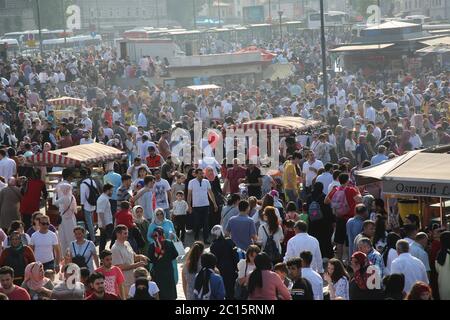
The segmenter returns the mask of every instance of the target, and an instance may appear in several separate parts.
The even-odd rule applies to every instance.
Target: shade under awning
[[[53,105],[58,106],[71,106],[69,105],[78,106],[82,106],[85,102],[85,100],[77,98],[68,97],[66,96],[67,97],[63,97],[52,99],[48,99],[47,102]]]
[[[388,48],[394,46],[394,43],[385,43],[383,44],[378,44],[358,45],[343,46],[328,50],[331,52],[341,52],[360,51],[364,51],[379,50]]]
[[[26,160],[26,165],[33,166],[45,166],[68,167],[74,167],[117,160],[121,159],[125,154],[124,152],[115,148],[97,143],[90,144],[85,144],[62,149],[54,150],[47,152],[36,154]]]

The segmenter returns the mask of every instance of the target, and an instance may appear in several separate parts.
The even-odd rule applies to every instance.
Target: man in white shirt
[[[329,185],[333,182],[333,173],[332,175],[333,169],[333,164],[329,163],[326,163],[324,169],[325,167],[325,171],[320,175],[316,178],[316,183],[318,182],[322,183],[323,187],[323,192],[324,194],[328,194],[328,189]]]
[[[382,102],[382,104],[388,111],[391,116],[394,110],[398,115],[398,104],[394,101],[393,97],[390,97],[386,99]]]
[[[422,146],[422,142],[420,137],[417,133],[417,131],[415,127],[413,126],[410,127],[410,132],[411,136],[410,137],[409,142],[411,145],[412,150],[420,149]]]
[[[209,236],[209,228],[208,223],[210,206],[208,196],[213,204],[215,213],[218,209],[214,195],[211,190],[211,186],[208,180],[203,178],[203,169],[195,169],[196,179],[191,180],[188,185],[188,196],[187,200],[189,207],[188,213],[193,214],[194,220],[194,234],[195,240],[199,239],[200,228],[203,228],[203,239],[205,244],[209,244],[208,238]]]
[[[82,179],[80,186],[80,203],[83,209],[85,219],[89,233],[89,239],[95,242],[95,234],[93,220],[93,214],[96,209],[96,205],[90,204],[88,200],[90,195],[90,187],[98,190],[98,187],[94,180],[90,176],[90,170],[84,168],[80,170],[80,175]]]
[[[316,160],[314,151],[309,151],[309,152],[307,156],[308,161],[304,162],[302,170],[303,180],[305,182],[304,186],[309,189],[312,185],[313,178],[314,179],[317,175],[317,173],[319,169],[324,168],[323,164],[320,160]]]
[[[377,142],[379,142],[382,136],[382,132],[383,122],[376,122],[376,125],[373,132],[373,136],[376,138]]]
[[[83,130],[83,138],[80,139],[80,145],[89,144],[94,143],[94,141],[90,136],[90,131],[85,130],[84,132]]]
[[[333,176],[333,180],[329,185],[327,190],[325,191],[327,192],[326,194],[328,197],[328,195],[335,187],[339,187],[341,185],[339,181],[339,176],[341,173],[341,171],[339,170],[334,170],[332,176]]]
[[[298,220],[295,225],[295,231],[296,235],[289,240],[287,244],[287,248],[286,253],[284,257],[284,262],[287,262],[290,258],[299,257],[301,252],[305,251],[309,251],[312,253],[313,259],[311,263],[311,268],[315,271],[319,273],[323,273],[323,266],[322,257],[318,240],[314,237],[309,235],[307,232],[308,226],[304,221]]]
[[[409,252],[409,245],[408,241],[404,240],[398,240],[396,246],[397,252],[399,256],[393,261],[390,270],[391,274],[399,273],[404,275],[405,281],[404,292],[409,293],[411,289],[415,282],[421,281],[427,284],[429,283],[428,277],[426,271],[424,264],[418,259],[412,256]]]
[[[319,273],[318,273],[311,268],[311,264],[313,260],[313,254],[309,251],[304,251],[300,253],[300,257],[302,261],[302,268],[301,273],[303,278],[307,279],[311,284],[313,291],[314,296],[314,300],[323,300],[323,280]]]
[[[241,106],[240,111],[238,116],[238,120],[241,124],[243,121],[247,121],[250,120],[250,116],[249,112],[244,109],[244,106]]]
[[[223,100],[221,104],[222,106],[222,112],[224,116],[225,116],[229,115],[232,111],[232,105],[230,100],[227,95],[224,100]]]
[[[366,103],[365,120],[375,123],[376,119],[376,111],[372,105],[371,103],[367,102]]]
[[[171,188],[169,182],[165,179],[161,178],[161,173],[160,169],[156,169],[154,172],[155,179],[154,192],[156,200],[156,207],[164,210],[165,215],[166,219],[170,219],[170,209],[172,209],[172,197]]]
[[[7,157],[6,152],[4,149],[0,149],[0,176],[4,177],[7,182],[9,179],[17,174],[16,162],[13,160]]]
[[[79,122],[83,124],[85,130],[92,131],[93,126],[92,121],[92,120],[88,118],[88,116],[87,112],[83,112],[82,115],[82,120]]]
[[[60,248],[57,235],[53,232],[49,230],[50,221],[48,216],[44,215],[41,215],[38,220],[39,222],[39,230],[33,233],[31,239],[30,246],[34,253],[36,260],[40,262],[44,265],[44,270],[50,269],[55,270],[57,274],[60,270],[61,255]]]
[[[145,114],[145,112],[147,109],[148,108],[144,105],[143,105],[140,112],[138,116],[137,123],[138,126],[142,126],[145,130],[147,128],[148,124],[147,118]]]
[[[98,217],[98,226],[100,229],[100,237],[99,252],[101,252],[105,249],[106,245],[108,239],[111,239],[113,230],[113,217],[112,215],[110,199],[113,193],[114,186],[108,183],[103,186],[103,192],[97,200],[96,209]]]
[[[427,272],[431,271],[429,263],[429,259],[428,254],[425,249],[428,243],[428,235],[422,232],[418,232],[417,226],[414,224],[405,224],[404,229],[406,234],[404,238],[408,243],[410,247],[409,253],[414,257],[420,260],[424,265]]]

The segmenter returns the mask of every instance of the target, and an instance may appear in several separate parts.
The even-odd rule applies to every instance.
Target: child
[[[179,237],[182,242],[184,242],[186,225],[186,216],[188,208],[188,204],[184,199],[184,192],[179,190],[176,194],[176,199],[173,203],[172,219],[176,232],[177,237]]]
[[[254,215],[258,213],[257,203],[258,201],[256,197],[252,196],[250,197],[249,197],[248,201],[250,205],[249,217],[253,217]]]
[[[287,277],[288,273],[288,269],[287,268],[286,263],[277,263],[274,267],[274,271],[280,278],[288,290],[291,290],[293,284],[291,280]]]
[[[308,206],[306,202],[304,204],[303,202],[302,208],[302,212],[299,216],[299,220],[301,220],[305,222],[307,225],[308,223]]]
[[[142,235],[133,220],[132,212],[131,214],[130,209],[130,202],[124,201],[120,203],[121,210],[116,212],[115,217],[115,224],[116,226],[121,224],[126,226],[128,228],[130,236],[129,242],[135,251],[144,247],[145,241]],[[111,241],[111,247],[115,241],[115,237],[113,234],[113,238]]]
[[[178,192],[179,191],[183,191],[184,193],[185,187],[185,180],[186,178],[184,174],[178,173],[175,178],[175,182],[173,183],[171,187],[172,191],[172,199],[175,199]]]
[[[285,218],[287,220],[292,220],[295,222],[299,220],[300,218],[299,214],[297,212],[297,206],[294,201],[290,201],[287,206],[286,209],[287,212]]]
[[[55,271],[51,269],[46,269],[44,273],[44,277],[48,278],[54,285],[56,284],[55,279],[56,279],[55,276]]]
[[[159,289],[156,283],[152,281],[151,277],[148,271],[144,267],[140,267],[136,269],[135,269],[133,273],[133,274],[135,281],[138,279],[147,279],[148,281],[148,292],[154,299],[159,300]],[[136,287],[134,283],[130,286],[130,288],[128,294],[128,298],[131,298],[135,296],[136,291]]]

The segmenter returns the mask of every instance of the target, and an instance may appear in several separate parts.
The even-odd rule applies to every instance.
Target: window
[[[6,0],[0,0],[0,9],[6,9]]]

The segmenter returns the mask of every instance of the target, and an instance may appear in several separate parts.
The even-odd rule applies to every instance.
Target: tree
[[[196,9],[195,16],[198,16],[198,14],[201,10],[203,5],[205,4],[207,0],[183,0],[184,1],[174,0],[167,0],[167,8],[168,18],[179,22],[182,26],[187,27],[192,27],[194,23],[193,24],[194,18],[194,1],[195,1],[195,7]]]

